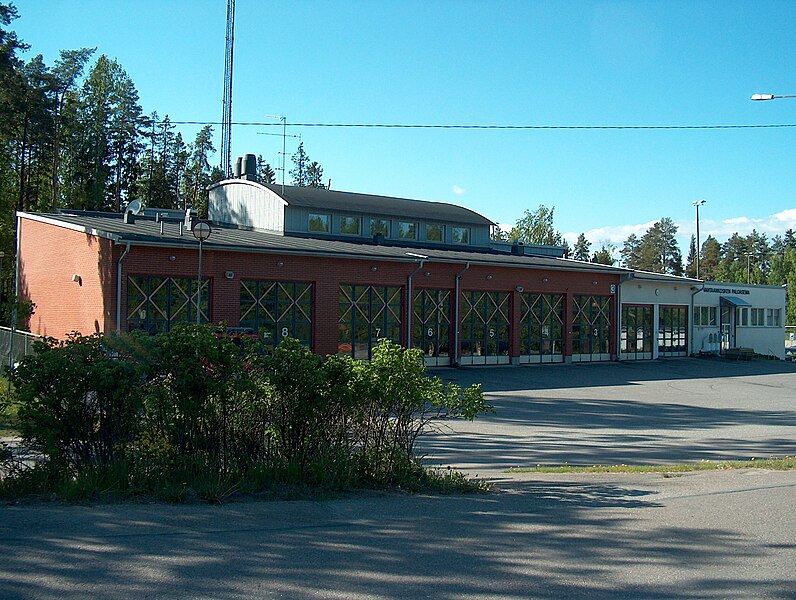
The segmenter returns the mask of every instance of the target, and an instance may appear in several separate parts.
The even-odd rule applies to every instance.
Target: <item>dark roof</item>
[[[662,282],[698,284],[702,283],[702,280],[681,276],[677,276],[668,274],[648,272],[649,271],[633,270],[633,279],[658,282]]]
[[[494,225],[492,221],[470,209],[447,203],[408,199],[306,187],[284,186],[274,184],[266,184],[266,186],[286,201],[289,206],[340,211],[347,211],[377,215],[412,218],[476,225]]]
[[[376,245],[365,239],[362,243],[325,239],[285,236],[258,230],[243,229],[228,225],[213,225],[212,235],[204,244],[204,249],[246,252],[336,256],[343,258],[413,261],[426,256],[428,261],[499,265],[504,266],[545,268],[620,274],[629,273],[627,269],[552,257],[520,256],[485,250],[460,250],[382,245]],[[125,223],[120,215],[112,213],[83,213],[75,211],[70,213],[48,214],[19,213],[24,218],[29,218],[111,239],[118,244],[164,247],[196,247],[197,242],[190,231],[184,230],[181,237],[178,221],[167,221],[163,223],[164,234],[160,234],[161,223],[139,217],[132,223]]]

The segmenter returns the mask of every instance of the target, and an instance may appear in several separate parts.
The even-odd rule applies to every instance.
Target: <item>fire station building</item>
[[[229,179],[210,187],[208,239],[197,241],[195,214],[155,209],[129,211],[124,214],[66,211],[55,214],[18,213],[18,295],[36,304],[29,328],[33,333],[61,338],[73,330],[83,333],[142,330],[152,333],[167,331],[176,324],[200,322],[251,329],[268,345],[293,336],[319,354],[343,354],[367,360],[380,337],[423,350],[428,366],[604,361],[690,354],[694,288],[702,282],[566,259],[562,247],[495,243],[489,239],[494,222],[468,209],[449,204],[311,188],[260,184],[246,179]]]

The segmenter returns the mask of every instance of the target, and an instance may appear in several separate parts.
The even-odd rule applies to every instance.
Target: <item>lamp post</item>
[[[699,279],[699,264],[701,248],[700,247],[700,239],[699,216],[699,207],[706,203],[705,198],[700,200],[696,200],[692,202],[696,209],[696,247],[695,251],[696,257],[696,278]]]
[[[752,101],[765,101],[777,99],[790,98],[796,98],[796,95],[785,95],[763,94],[754,94],[751,98]]]
[[[199,241],[198,260],[197,298],[196,317],[196,324],[200,325],[201,309],[201,292],[202,270],[202,252],[203,242],[209,238],[212,232],[212,229],[209,222],[200,220],[195,222],[192,228],[192,235]]]

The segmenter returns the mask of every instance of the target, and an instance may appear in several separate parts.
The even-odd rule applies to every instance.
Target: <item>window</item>
[[[736,324],[739,326],[748,326],[749,322],[749,313],[748,308],[742,307],[736,308]]]
[[[370,235],[373,236],[380,234],[385,237],[389,237],[389,223],[386,219],[372,218],[370,220]]]
[[[470,244],[470,228],[464,227],[452,227],[452,239],[453,243],[464,244]]]
[[[417,224],[412,222],[398,222],[398,237],[402,239],[417,239]]]
[[[698,327],[702,327],[717,326],[718,323],[717,318],[717,307],[713,306],[694,306],[694,325]]]
[[[756,327],[761,327],[765,325],[765,309],[759,308],[750,308],[751,317],[750,322],[751,326]]]
[[[330,217],[326,214],[320,214],[310,213],[308,221],[308,230],[311,232],[318,232],[329,233]]]
[[[438,225],[430,224],[426,226],[426,239],[429,241],[444,242],[445,233],[445,229],[443,225]]]
[[[351,216],[341,216],[339,225],[341,234],[356,235],[360,235],[360,218]]]
[[[771,327],[780,327],[780,315],[781,309],[766,309],[766,326]]]

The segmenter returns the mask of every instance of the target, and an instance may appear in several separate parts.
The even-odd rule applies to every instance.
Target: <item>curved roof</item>
[[[284,199],[289,206],[352,212],[399,217],[416,218],[454,223],[481,225],[493,225],[494,222],[470,209],[446,203],[365,194],[307,187],[283,186],[276,184],[265,184],[266,187]]]

